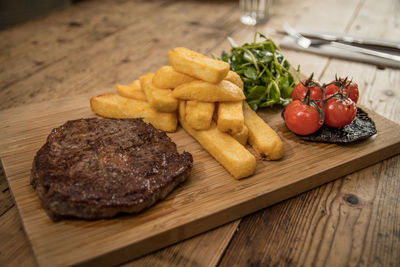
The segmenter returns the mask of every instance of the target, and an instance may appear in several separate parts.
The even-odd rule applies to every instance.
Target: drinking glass
[[[240,0],[239,5],[240,3],[241,16],[240,18],[241,22],[247,25],[254,25],[264,23],[269,19],[271,6],[272,6],[272,0]]]

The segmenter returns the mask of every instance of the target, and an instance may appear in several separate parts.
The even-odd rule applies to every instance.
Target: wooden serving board
[[[258,161],[256,173],[249,178],[237,181],[192,138],[182,129],[169,135],[177,144],[180,151],[186,150],[193,154],[194,168],[191,176],[185,184],[178,188],[163,201],[138,215],[125,215],[114,219],[93,221],[67,220],[56,223],[52,222],[41,207],[38,197],[30,185],[30,170],[35,153],[44,143],[51,130],[69,120],[95,116],[91,111],[89,105],[89,96],[77,96],[77,97],[58,100],[2,111],[0,115],[0,154],[10,187],[14,196],[25,230],[39,265],[46,266],[92,264],[97,265],[109,265],[123,262],[187,238],[233,220],[360,169],[394,155],[400,153],[400,126],[372,112],[368,112],[377,125],[378,134],[370,139],[352,145],[338,145],[303,141],[287,130],[280,117],[280,110],[258,112],[284,140],[285,155],[282,160],[274,162]]]

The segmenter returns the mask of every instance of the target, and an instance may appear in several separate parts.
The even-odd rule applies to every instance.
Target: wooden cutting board
[[[35,153],[44,143],[51,130],[69,120],[95,116],[91,111],[89,105],[89,96],[78,96],[2,111],[0,115],[0,154],[9,184],[16,202],[25,230],[39,265],[45,266],[90,264],[94,265],[117,264],[174,243],[228,222],[360,169],[394,155],[400,153],[400,126],[372,112],[368,112],[377,125],[378,134],[370,139],[352,145],[341,145],[306,142],[299,139],[286,128],[281,119],[279,109],[258,112],[284,140],[285,155],[282,160],[274,162],[258,161],[256,173],[249,178],[237,181],[192,138],[182,129],[169,135],[177,144],[180,151],[186,150],[193,154],[194,168],[191,176],[185,184],[178,188],[163,201],[138,215],[125,215],[115,219],[94,221],[68,220],[55,223],[48,218],[29,182],[31,165]]]

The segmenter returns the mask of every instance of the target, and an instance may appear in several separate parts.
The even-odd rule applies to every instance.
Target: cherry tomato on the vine
[[[298,100],[294,100],[287,106],[284,115],[285,120],[286,124],[290,130],[297,134],[302,135],[307,135],[313,133],[319,129],[322,125],[320,123],[320,116],[318,111],[312,106],[305,104]]]
[[[325,107],[324,123],[331,127],[337,128],[341,128],[349,124],[353,121],[356,116],[357,112],[356,104],[349,98],[343,99],[331,98],[333,99],[328,100]]]
[[[302,84],[307,82],[305,81],[302,83],[298,83],[294,88],[292,92],[292,99],[295,100],[304,100],[305,97],[308,89],[309,88]],[[321,89],[317,86],[312,86],[314,87],[310,87],[310,98],[313,100],[322,100],[322,93]]]
[[[347,92],[349,92],[349,98],[355,103],[357,103],[359,97],[359,93],[358,84],[354,82],[347,81],[345,85],[349,85],[341,90],[344,95],[347,95]],[[327,87],[325,93],[325,98],[329,98],[331,96],[335,94],[339,91],[339,87],[337,85],[333,84],[332,84],[328,86]],[[344,80],[342,79],[341,79],[342,81]]]

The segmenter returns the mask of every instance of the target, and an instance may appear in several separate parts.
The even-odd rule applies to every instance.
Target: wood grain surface
[[[159,56],[178,44],[206,53],[213,51],[217,53],[229,47],[224,38],[231,35],[239,43],[251,40],[255,29],[268,33],[269,29],[279,29],[285,20],[291,24],[342,33],[348,33],[367,37],[382,38],[399,42],[399,1],[353,0],[349,1],[281,0],[274,2],[272,17],[268,23],[255,28],[246,27],[238,23],[239,13],[236,1],[88,1],[33,22],[0,32],[0,106],[1,110],[12,107],[83,93],[98,93],[111,90],[116,82],[128,83],[145,71],[150,71],[167,62]],[[232,223],[129,263],[132,267],[153,263],[176,266],[201,266],[239,264],[281,265],[296,266],[300,264],[322,266],[327,264],[339,266],[395,266],[400,261],[399,210],[398,206],[400,186],[398,182],[400,157],[396,156],[321,187]],[[391,69],[378,69],[374,66],[333,59],[291,51],[283,51],[294,65],[300,64],[304,74],[314,72],[323,81],[331,80],[335,73],[352,76],[360,84],[360,103],[395,122],[400,123],[399,87],[400,71]],[[5,179],[1,175],[0,232],[0,265],[34,265],[34,260],[22,228]],[[276,40],[282,37],[271,35]]]
[[[255,174],[247,179],[237,181],[192,138],[181,128],[175,133],[168,134],[177,145],[180,151],[190,151],[193,156],[194,165],[190,180],[178,188],[164,200],[147,211],[134,216],[124,216],[109,220],[88,221],[76,220],[66,220],[56,223],[50,220],[41,206],[38,198],[29,182],[32,160],[52,129],[62,124],[67,120],[94,117],[89,104],[90,97],[85,95],[48,101],[44,104],[35,104],[4,110],[1,114],[0,154],[10,187],[26,232],[39,265],[43,266],[87,264],[117,264],[153,251],[221,225],[352,172],[397,154],[400,149],[400,137],[396,133],[400,131],[400,126],[370,111],[369,114],[376,123],[378,134],[370,139],[351,145],[341,145],[321,143],[311,143],[302,141],[284,126],[280,114],[280,109],[258,111],[258,113],[281,137],[284,143],[285,153],[283,160],[271,162],[258,161]]]

